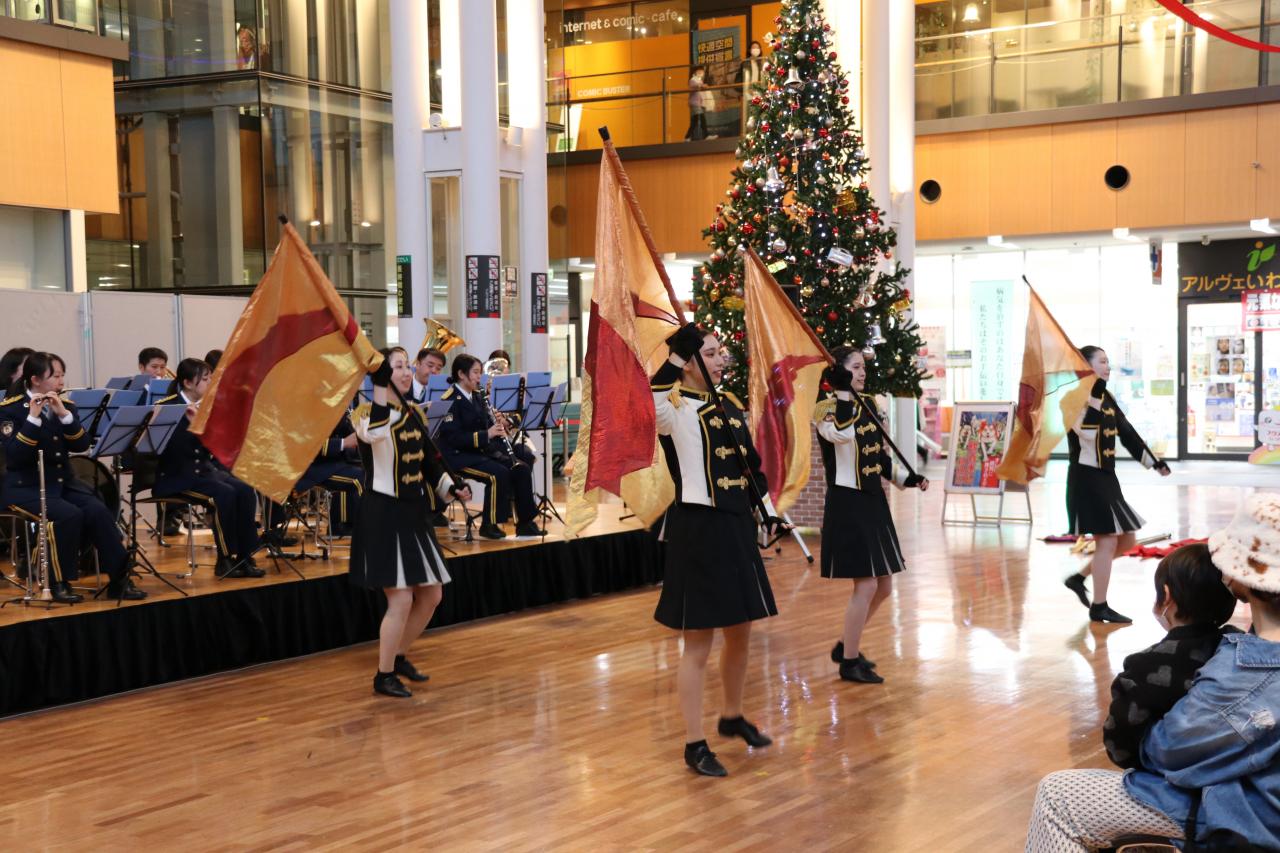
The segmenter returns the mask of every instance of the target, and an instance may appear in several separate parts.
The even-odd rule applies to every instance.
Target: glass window
[[[262,70],[323,82],[328,82],[365,90],[390,92],[389,3],[352,0],[262,0],[262,54],[259,61]]]
[[[504,278],[502,307],[503,347],[511,354],[515,364],[522,366],[521,355],[523,320],[521,297],[524,279],[528,277],[528,273],[520,268],[520,179],[512,177],[501,177],[500,183],[501,258],[505,276],[508,268],[514,271],[514,282],[507,282]]]
[[[49,6],[47,0],[0,0],[0,15],[26,21],[49,22]]]
[[[431,315],[455,329],[461,328],[462,309],[461,294],[463,285],[461,271],[462,256],[460,220],[460,178],[455,175],[428,178],[430,214],[431,261],[430,265]],[[451,313],[450,293],[458,294],[458,314]]]
[[[0,289],[38,289],[69,290],[66,266],[65,212],[23,207],[0,206]]]
[[[98,29],[97,14],[97,0],[56,0],[53,7],[54,23],[96,33]]]

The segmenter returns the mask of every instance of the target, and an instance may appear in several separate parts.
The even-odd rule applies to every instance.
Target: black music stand
[[[559,427],[559,413],[563,411],[567,390],[567,383],[562,383],[554,388],[545,386],[527,390],[526,407],[521,420],[521,433],[531,430],[541,431],[543,436],[542,462],[544,478],[544,488],[549,492],[552,488],[552,472],[550,466],[550,447],[547,439],[549,431]],[[542,521],[542,529],[544,537],[548,520],[552,515],[563,524],[563,519],[546,492],[538,495],[536,509]]]
[[[91,454],[93,458],[112,457],[118,493],[121,487],[122,468],[121,457],[132,450],[138,453],[158,454],[171,438],[186,409],[178,407],[121,406],[113,411],[103,428],[102,435]],[[160,573],[143,552],[137,538],[137,522],[136,489],[129,488],[130,519],[127,525],[120,525],[126,537],[126,574],[140,576],[143,572],[152,575],[185,597],[189,594]],[[117,601],[117,607],[123,602],[122,595]],[[101,596],[102,589],[94,597]]]
[[[444,400],[436,399],[426,404],[425,411],[429,436],[434,442],[442,424],[451,411],[453,404],[452,400]],[[465,523],[465,535],[462,541],[469,543],[474,541],[473,529],[475,520],[479,514],[472,514],[468,509],[465,503],[459,499],[455,498],[462,507]]]
[[[107,411],[108,403],[113,391],[106,389],[79,389],[69,391],[67,395],[69,399],[77,408],[82,424],[92,439],[97,436],[99,426]]]

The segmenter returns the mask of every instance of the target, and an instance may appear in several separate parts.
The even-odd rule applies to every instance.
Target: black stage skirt
[[[698,505],[676,504],[669,509],[664,525],[665,557],[665,576],[654,618],[663,625],[677,630],[725,627],[776,615],[777,610],[770,584],[756,543],[757,527],[751,515],[729,513]]]
[[[451,579],[436,541],[430,519],[429,506],[425,500],[414,501],[398,499],[369,489],[364,494],[354,526],[350,551],[349,573],[353,583],[371,589],[398,588],[449,583]]]
[[[905,570],[905,564],[887,498],[882,489],[867,491],[832,485],[827,491],[821,535],[821,575],[826,578],[845,579],[887,576]]]
[[[1094,468],[1078,464],[1071,464],[1068,470],[1066,498],[1070,532],[1075,535],[1101,535],[1134,532],[1146,523],[1124,499],[1115,471]]]

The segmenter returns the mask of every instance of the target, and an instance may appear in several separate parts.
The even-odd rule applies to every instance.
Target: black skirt
[[[1085,465],[1071,464],[1068,470],[1066,498],[1070,532],[1075,535],[1102,535],[1132,532],[1141,528],[1145,522],[1124,499],[1115,471],[1093,468]]]
[[[677,630],[725,627],[776,615],[777,610],[770,584],[756,543],[757,527],[752,515],[729,513],[698,505],[676,504],[669,509],[664,524],[665,576],[654,618],[663,625]]]
[[[449,583],[451,579],[435,539],[427,502],[398,499],[369,489],[365,493],[355,520],[350,552],[349,574],[353,583],[371,589],[398,588]]]
[[[827,491],[821,535],[821,575],[826,578],[845,579],[887,576],[905,570],[905,565],[888,501],[882,489],[867,491],[832,485]]]

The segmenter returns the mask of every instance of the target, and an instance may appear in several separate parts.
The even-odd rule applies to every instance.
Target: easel
[[[998,526],[1004,522],[1033,524],[1033,516],[1028,487],[1017,483],[1001,480],[998,493],[979,492],[967,492],[971,506],[972,519],[948,518],[947,513],[948,502],[952,494],[964,494],[953,492],[944,486],[944,497],[941,522],[943,525],[980,526],[987,525]],[[1022,493],[1025,500],[1026,516],[1005,516],[1005,496],[1007,492]],[[976,503],[977,496],[990,497],[998,497],[998,507],[995,515],[984,515],[979,513]]]

